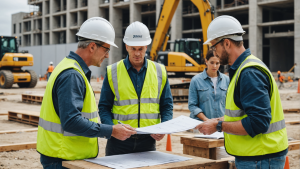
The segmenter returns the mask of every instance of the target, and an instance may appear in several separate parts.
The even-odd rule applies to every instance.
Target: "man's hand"
[[[151,137],[157,141],[159,141],[164,138],[165,134],[151,134]]]
[[[111,136],[115,137],[115,138],[123,141],[130,137],[131,135],[136,134],[136,132],[134,128],[133,129],[130,125],[126,125],[116,124],[118,125],[114,125],[113,128],[112,134]]]
[[[210,119],[202,123],[195,127],[195,129],[197,129],[202,133],[205,135],[209,135],[217,131],[216,127],[218,123],[218,120],[216,119]]]
[[[223,117],[215,118],[219,121],[224,121],[224,116]]]

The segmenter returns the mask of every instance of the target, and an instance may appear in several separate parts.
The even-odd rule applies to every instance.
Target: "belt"
[[[150,136],[150,134],[134,134],[133,136],[132,134],[130,138],[133,139],[142,139]]]

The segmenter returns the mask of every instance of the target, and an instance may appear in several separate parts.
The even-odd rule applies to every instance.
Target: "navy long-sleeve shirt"
[[[64,71],[59,74],[55,81],[52,92],[52,97],[55,110],[58,115],[60,119],[63,130],[80,136],[91,137],[99,137],[110,138],[112,131],[112,125],[100,124],[89,121],[89,120],[81,116],[81,111],[83,107],[84,97],[85,99],[86,88],[84,79],[81,74],[77,71],[72,68]],[[71,51],[67,58],[73,59],[77,61],[83,70],[83,71],[90,82],[91,75],[91,71],[81,57],[75,53]]]
[[[270,95],[271,85],[267,74],[254,67],[249,67],[242,70],[238,82],[234,92],[234,102],[240,109],[244,110],[248,117],[241,120],[243,126],[247,133],[252,137],[254,137],[259,134],[267,132],[270,124],[271,118],[271,114]],[[250,49],[248,49],[241,54],[229,69],[229,77],[231,81],[235,73],[244,60],[251,54]],[[262,156],[246,157],[237,157],[245,160],[260,160],[279,156],[287,154],[287,150],[284,151],[277,153]]]
[[[103,83],[103,87],[102,85],[100,100],[98,105],[101,122],[101,123],[105,124],[109,124],[113,125],[112,121],[113,115],[111,111],[113,106],[114,100],[115,95],[113,93],[109,85],[108,78],[107,80],[107,75],[106,73]],[[139,98],[141,94],[147,69],[147,59],[144,59],[144,64],[139,72],[134,68],[133,67],[130,62],[128,56],[124,59],[124,63],[132,82]],[[168,78],[163,89],[160,100],[160,108],[161,122],[164,122],[172,119],[173,115],[173,101],[171,93],[170,84],[169,86]]]

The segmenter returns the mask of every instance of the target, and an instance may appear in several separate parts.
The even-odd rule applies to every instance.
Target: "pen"
[[[123,123],[119,121],[118,120],[118,124],[121,124],[123,127]]]

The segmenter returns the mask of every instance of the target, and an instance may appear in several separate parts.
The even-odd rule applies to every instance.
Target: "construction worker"
[[[271,168],[283,169],[285,162],[286,155],[288,151],[288,142],[283,111],[279,93],[275,80],[267,66],[259,59],[250,53],[250,49],[245,49],[243,45],[243,40],[242,36],[245,32],[238,20],[230,16],[225,15],[215,18],[210,24],[207,31],[208,40],[204,43],[213,45],[210,47],[219,58],[222,65],[231,65],[229,72],[230,83],[228,89],[226,99],[224,121],[219,121],[215,119],[211,119],[204,122],[196,127],[202,134],[211,134],[217,131],[224,131],[225,147],[228,154],[235,156],[235,164],[238,169]]]
[[[283,88],[283,83],[284,77],[282,76],[280,71],[276,72],[278,73],[278,80],[280,83],[279,88],[278,86],[279,90],[282,86]]]
[[[137,132],[128,125],[110,125],[98,123],[97,107],[94,93],[90,84],[91,72],[88,66],[100,66],[104,59],[109,57],[110,46],[118,47],[114,44],[115,34],[113,27],[107,20],[99,17],[94,17],[85,21],[77,34],[79,40],[76,52],[71,51],[69,55],[60,62],[52,73],[47,85],[41,108],[39,121],[37,141],[37,150],[41,155],[40,161],[44,168],[62,168],[62,161],[67,160],[77,160],[97,157],[98,153],[98,137],[109,139],[111,136],[117,139],[124,140]]]
[[[54,69],[53,63],[51,60],[50,64],[47,69],[47,81],[48,81],[50,76]]]
[[[107,71],[103,83],[100,100],[98,105],[101,122],[103,124],[118,124],[118,122],[129,125],[134,128],[144,127],[154,125],[172,119],[173,101],[165,67],[162,65],[150,60],[145,59],[146,47],[152,42],[148,28],[142,22],[133,22],[126,29],[123,41],[125,44],[128,55],[125,59],[108,66]],[[137,134],[124,141],[120,141],[112,137],[107,140],[106,151],[106,156],[156,150],[156,141],[160,141],[164,136],[164,134],[140,134],[142,135]]]

